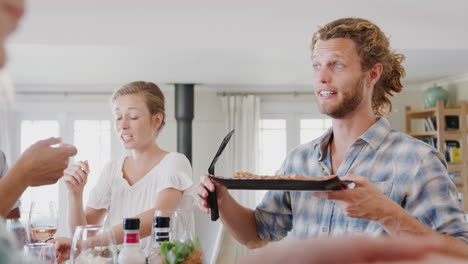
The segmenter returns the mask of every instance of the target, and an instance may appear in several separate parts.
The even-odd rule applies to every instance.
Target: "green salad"
[[[164,259],[167,264],[178,264],[182,262],[194,251],[199,247],[199,239],[195,238],[194,240],[188,240],[184,242],[179,241],[171,242],[166,241],[161,244],[160,248],[160,252]]]

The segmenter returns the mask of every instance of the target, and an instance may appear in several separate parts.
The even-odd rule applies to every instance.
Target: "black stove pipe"
[[[177,123],[177,151],[180,153],[185,154],[188,159],[192,164],[192,123],[194,116],[194,84],[183,84],[175,83],[175,116]]]

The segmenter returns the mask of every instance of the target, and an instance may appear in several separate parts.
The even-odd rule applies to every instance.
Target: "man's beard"
[[[361,103],[363,99],[363,89],[365,78],[363,74],[357,81],[350,92],[351,93],[347,93],[341,92],[342,95],[344,95],[343,100],[339,105],[332,107],[327,107],[320,105],[320,112],[331,117],[332,118],[337,119],[342,118],[352,111],[356,110]]]

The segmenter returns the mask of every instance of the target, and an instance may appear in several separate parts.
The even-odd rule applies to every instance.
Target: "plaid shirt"
[[[468,242],[468,226],[464,220],[464,213],[458,201],[456,187],[448,176],[447,165],[444,157],[439,151],[417,139],[392,129],[386,118],[380,118],[372,126],[351,145],[336,174],[342,176],[351,173],[367,177],[378,189],[426,226],[441,233],[456,237]],[[339,207],[329,200],[313,197],[310,192],[290,191],[269,191],[254,211],[259,235],[263,240],[274,241],[283,239],[291,229],[294,238],[300,238],[357,234],[372,236],[377,236],[386,233],[377,222],[345,216]],[[306,176],[323,176],[331,174],[331,162],[328,147],[332,132],[330,128],[323,136],[309,143],[298,146],[289,153],[277,174],[302,174]]]

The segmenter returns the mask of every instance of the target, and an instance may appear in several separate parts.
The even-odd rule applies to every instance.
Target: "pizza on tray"
[[[271,176],[267,175],[257,175],[247,172],[237,172],[233,175],[232,179],[270,179],[291,180],[303,180],[322,181],[327,180],[336,177],[336,175],[331,175],[319,177],[307,177],[303,175],[299,174],[293,174],[275,175]]]

